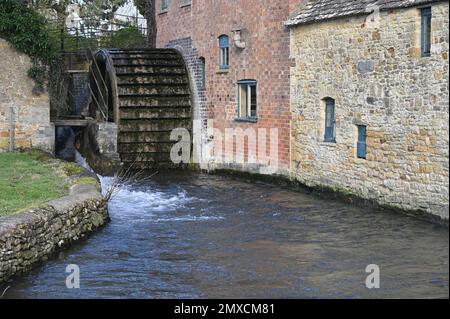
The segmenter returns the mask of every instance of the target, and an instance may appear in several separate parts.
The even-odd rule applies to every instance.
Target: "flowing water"
[[[42,266],[9,284],[5,297],[10,298],[257,298],[392,298],[402,297],[449,298],[449,232],[446,228],[401,215],[358,208],[333,200],[321,199],[314,196],[261,183],[252,184],[223,177],[179,172],[165,173],[161,172],[146,183],[138,183],[125,186],[109,204],[111,222],[97,233],[50,260]],[[365,287],[366,267],[370,264],[378,265],[381,272],[381,288],[370,290]],[[76,264],[80,267],[81,289],[67,289],[65,268],[68,264]],[[111,181],[107,178],[103,178],[103,185]]]

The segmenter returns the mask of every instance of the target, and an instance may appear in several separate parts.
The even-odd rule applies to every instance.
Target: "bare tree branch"
[[[136,169],[136,160],[131,165],[126,168],[122,168],[114,175],[112,183],[108,187],[105,192],[104,197],[106,201],[109,201],[117,195],[122,187],[127,184],[139,182],[147,182],[151,180],[151,178],[155,176],[159,172],[156,172],[150,175],[147,175],[146,171],[142,169]]]

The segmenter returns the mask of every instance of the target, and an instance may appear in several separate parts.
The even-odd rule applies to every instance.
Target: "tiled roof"
[[[285,22],[285,25],[292,26],[337,18],[358,15],[373,12],[373,6],[378,6],[380,10],[384,10],[422,5],[430,3],[442,1],[443,0],[305,0],[300,6],[298,10],[289,20]]]

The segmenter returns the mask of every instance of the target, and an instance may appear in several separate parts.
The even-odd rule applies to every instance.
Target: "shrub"
[[[0,37],[5,39],[14,47],[18,50],[40,61],[45,64],[49,64],[55,56],[57,52],[57,41],[51,34],[47,28],[46,19],[34,10],[25,6],[17,0],[0,0]]]
[[[113,35],[110,40],[110,47],[123,48],[135,48],[142,47],[146,45],[146,40],[145,36],[141,33],[137,27],[131,26],[117,31],[113,33]]]
[[[46,19],[33,9],[29,8],[17,0],[0,0],[0,37],[6,40],[15,48],[31,57],[33,64],[28,72],[28,76],[34,80],[36,85],[33,91],[36,94],[40,94],[44,89],[44,84],[48,78],[48,67],[57,56],[57,40],[49,31],[46,23]]]

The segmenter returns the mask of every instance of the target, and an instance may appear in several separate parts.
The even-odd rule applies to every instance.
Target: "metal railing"
[[[130,47],[145,47],[147,42],[147,28],[143,24],[136,21],[137,17],[128,17],[132,22],[120,21],[110,21],[106,23],[98,19],[94,20],[91,18],[83,18],[70,26],[60,25],[57,20],[50,20],[50,30],[59,41],[61,52],[76,52],[84,50],[87,42],[89,46],[92,50],[103,48]]]
[[[60,45],[60,54],[65,55],[77,54],[79,57],[83,56],[89,64],[91,80],[89,84],[89,88],[93,103],[99,112],[100,120],[109,121],[109,89],[107,84],[106,71],[102,72],[94,54],[97,50],[105,48],[130,48],[145,47],[147,43],[146,39],[147,29],[139,21],[139,17],[128,16],[129,21],[110,21],[107,23],[98,19],[94,19],[90,17],[83,17],[77,22],[75,27],[69,27],[62,25],[56,20],[49,21],[50,25],[49,27],[59,41]]]

